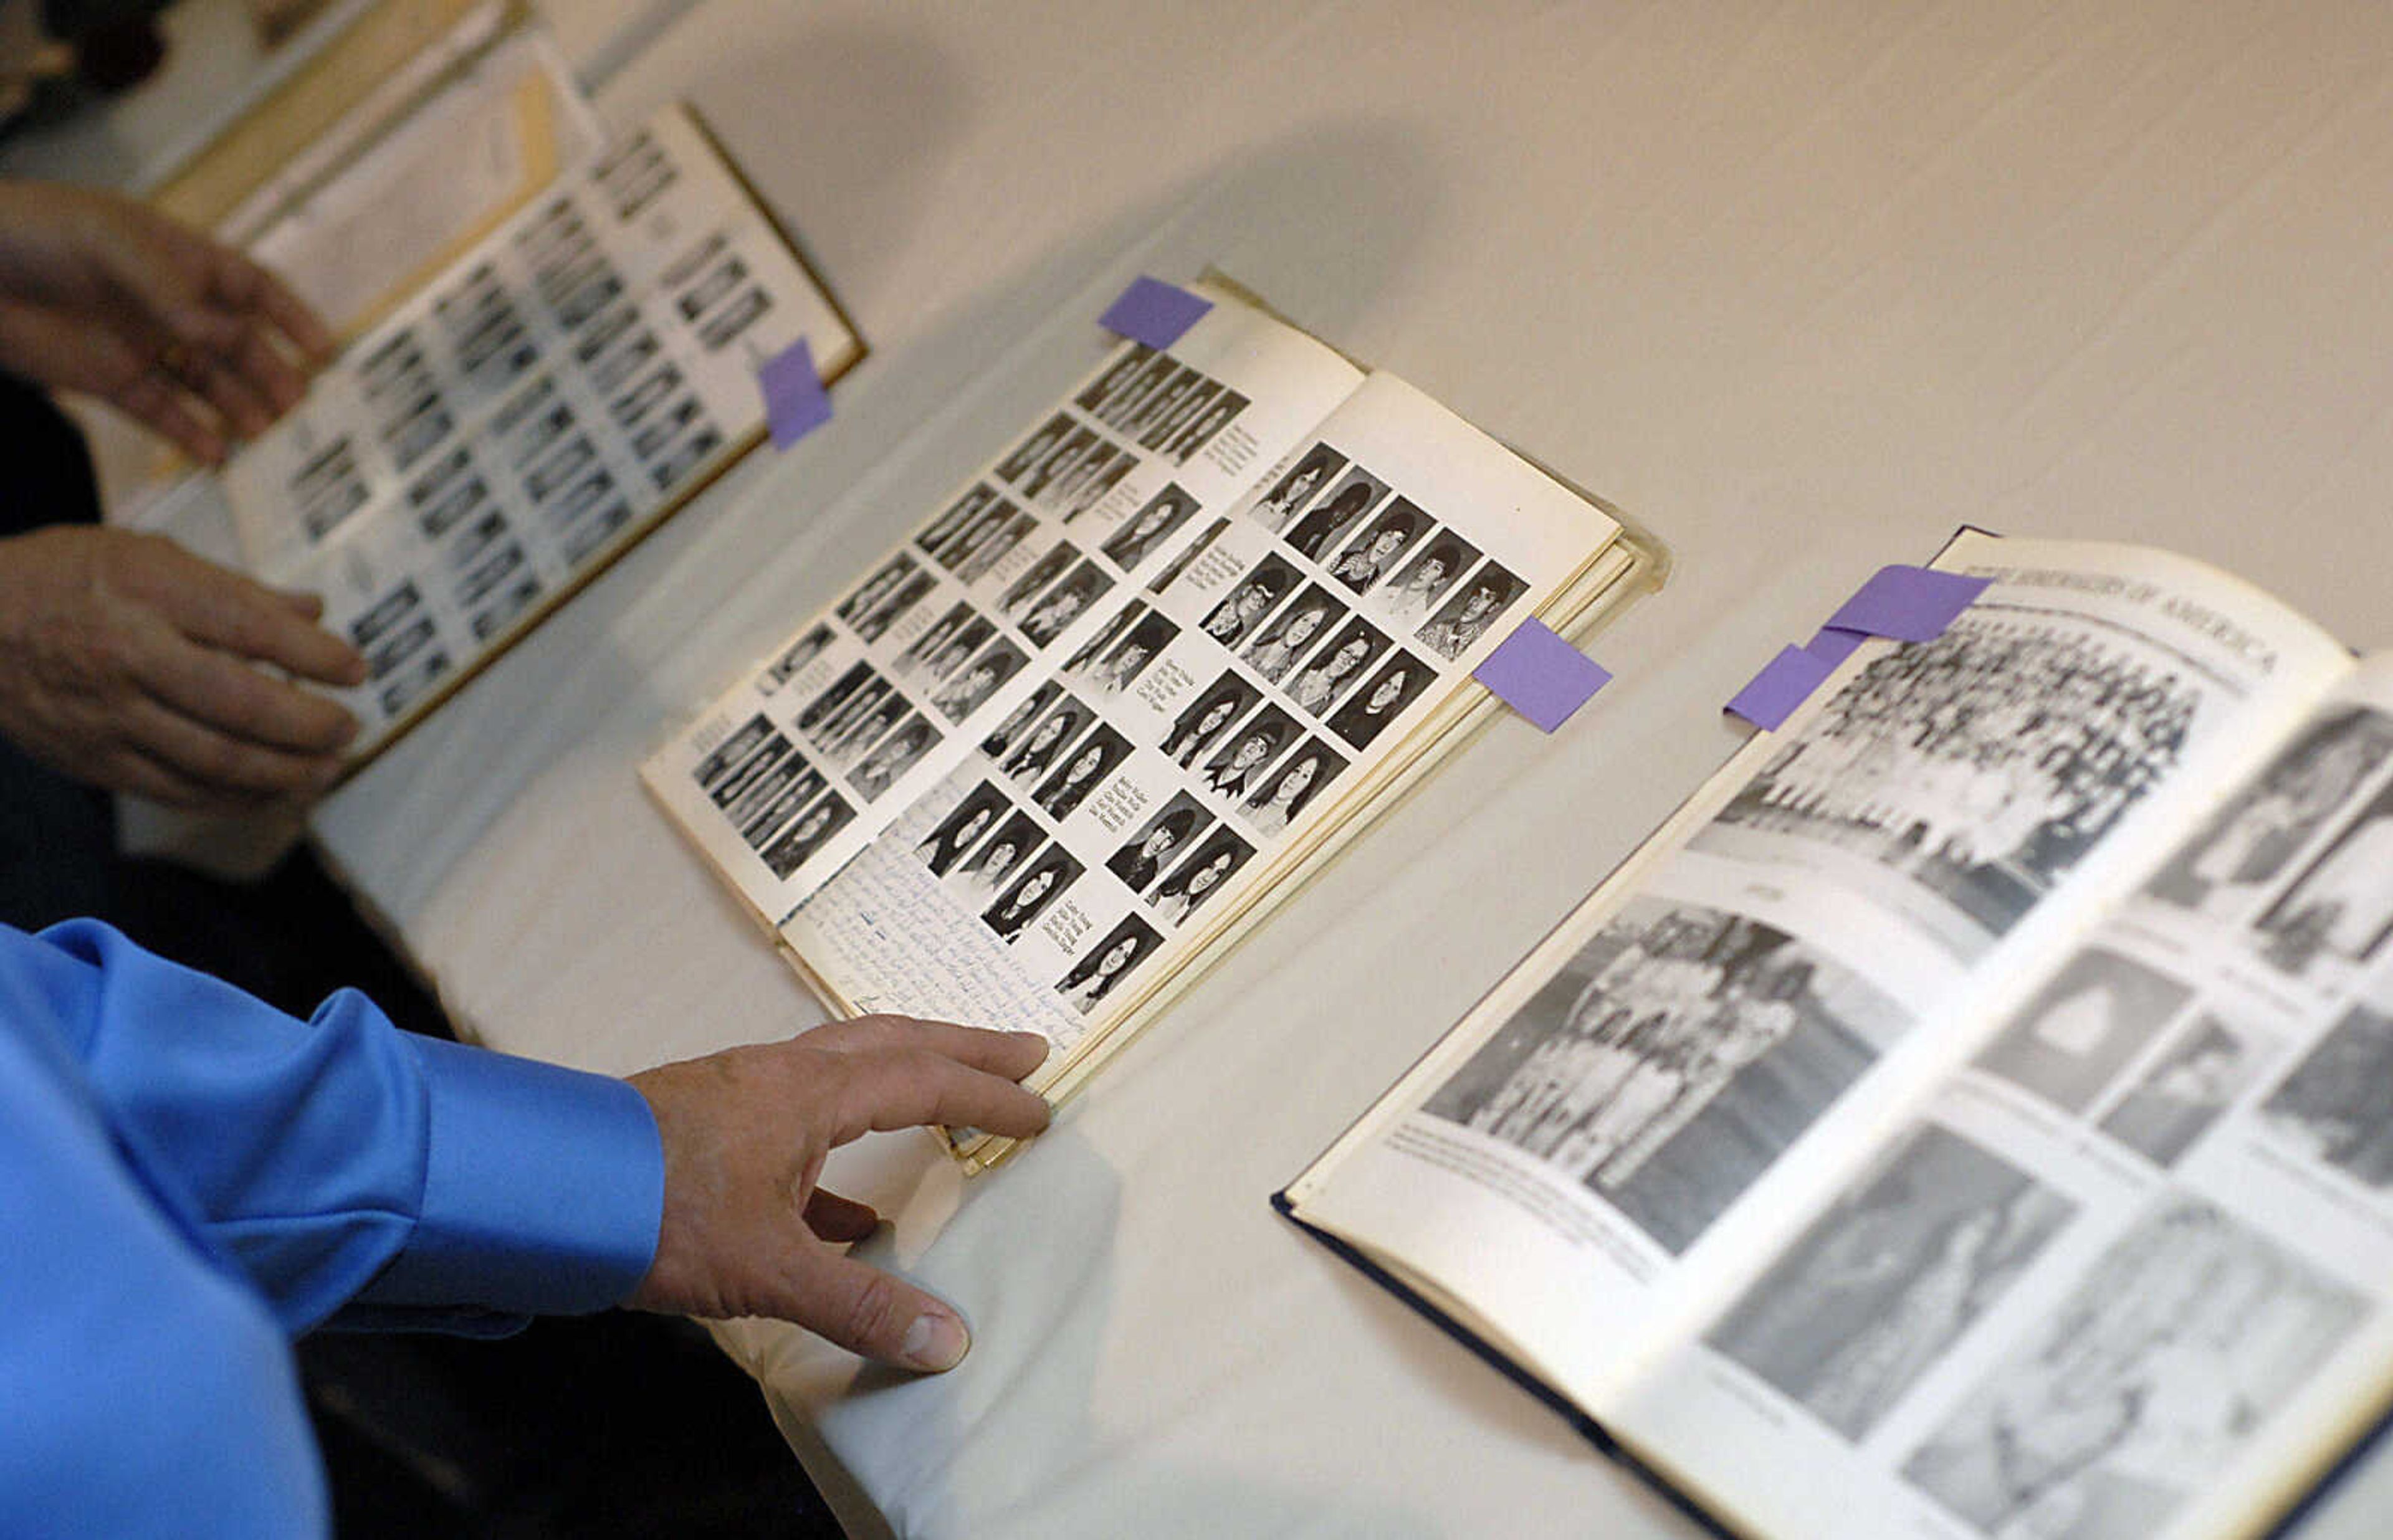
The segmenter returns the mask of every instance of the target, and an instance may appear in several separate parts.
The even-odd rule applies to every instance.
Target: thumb
[[[814,1244],[804,1244],[793,1248],[784,1272],[792,1294],[777,1312],[858,1355],[922,1372],[944,1372],[961,1362],[970,1346],[970,1336],[960,1316],[943,1301],[882,1270]]]

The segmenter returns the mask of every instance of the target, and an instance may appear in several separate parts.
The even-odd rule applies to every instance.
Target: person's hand
[[[104,528],[58,527],[0,542],[0,732],[32,755],[80,780],[181,806],[237,808],[281,796],[319,792],[335,777],[357,724],[347,709],[257,666],[332,685],[356,685],[365,677],[365,662],[354,648],[313,623],[322,607],[317,598],[275,591],[200,559],[163,537]]]
[[[330,355],[334,343],[321,320],[263,267],[166,215],[115,194],[41,183],[0,182],[0,367],[51,386],[84,391],[107,400],[206,463],[220,463],[231,438],[255,437],[304,396],[307,372]]]
[[[1000,1033],[884,1015],[827,1024],[778,1044],[736,1049],[633,1076],[660,1126],[665,1159],[664,1211],[656,1259],[630,1303],[637,1308],[708,1317],[771,1316],[797,1323],[859,1354],[920,1371],[945,1371],[962,1358],[970,1341],[960,1316],[935,1297],[830,1247],[869,1234],[878,1219],[870,1208],[817,1187],[829,1150],[871,1131],[940,1123],[1024,1138],[1046,1128],[1049,1109],[1037,1095],[1014,1083],[1040,1064],[1048,1045],[1035,1033]]]

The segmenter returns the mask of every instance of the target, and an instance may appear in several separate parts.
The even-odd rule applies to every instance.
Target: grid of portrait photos
[[[252,568],[276,581],[298,580],[327,594],[327,620],[365,652],[370,678],[350,701],[372,728],[392,722],[510,632],[534,607],[581,581],[755,432],[762,419],[752,382],[756,346],[787,342],[766,320],[809,281],[687,119],[669,113],[509,221],[448,276],[347,353],[263,452],[238,458],[224,478]]]

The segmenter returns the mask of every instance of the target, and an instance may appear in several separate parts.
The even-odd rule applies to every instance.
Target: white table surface
[[[320,840],[437,981],[463,1026],[496,1047],[615,1072],[804,1027],[822,1012],[637,789],[633,766],[662,736],[881,551],[1094,356],[1089,320],[1130,276],[1222,267],[1332,342],[1411,381],[1646,521],[1677,549],[1679,576],[1596,646],[1618,680],[1556,737],[1503,721],[1114,1064],[1027,1156],[969,1185],[910,1137],[852,1151],[833,1178],[900,1219],[877,1254],[959,1302],[977,1331],[974,1356],[941,1379],[882,1377],[778,1327],[726,1332],[802,1445],[818,1439],[900,1533],[931,1536],[1692,1534],[1695,1527],[1524,1395],[1269,1212],[1265,1201],[1734,746],[1718,704],[1881,562],[1925,558],[1955,526],[2151,541],[2217,561],[2283,594],[2358,646],[2385,644],[2393,426],[2393,11],[2374,4],[1289,4],[703,1],[644,12],[635,50],[610,43],[601,109],[621,125],[673,96],[692,99],[820,263],[876,351],[837,393],[838,419],[787,455],[756,454],[320,811]],[[2357,1540],[2393,1519],[2393,1463],[2377,1457],[2334,1492],[2305,1540]]]

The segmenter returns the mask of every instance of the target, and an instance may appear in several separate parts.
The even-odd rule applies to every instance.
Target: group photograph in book
[[[2114,950],[2089,946],[2075,953],[1980,1053],[1975,1066],[2019,1086],[2066,1112],[2083,1114],[2128,1064],[2152,1043],[2192,997],[2191,985]]]
[[[1274,533],[1282,533],[1328,478],[1335,476],[1347,464],[1346,457],[1325,443],[1317,443],[1255,502],[1249,514]]]
[[[2373,710],[2355,708],[2334,712],[2306,730],[2253,781],[2241,790],[2154,877],[2145,891],[2151,896],[2186,910],[2230,920],[2246,912],[2256,896],[2274,883],[2323,826],[2383,766],[2393,749],[2393,718]]]
[[[856,810],[837,793],[828,791],[760,853],[764,863],[776,878],[785,880],[801,867],[834,835],[855,818]]]
[[[2098,1120],[2101,1131],[2164,1168],[2170,1168],[2215,1125],[2231,1103],[2256,1085],[2280,1046],[2275,1036],[2205,1013],[2195,1016],[2127,1086]]]
[[[1252,855],[1255,849],[1228,828],[1217,828],[1173,870],[1155,886],[1147,900],[1150,909],[1164,922],[1177,927],[1224,884]]]
[[[1868,891],[1893,889],[1886,905],[1963,960],[1974,960],[2007,932],[2177,765],[2203,695],[2172,658],[2071,617],[2026,617],[1981,608],[1965,613],[1938,640],[1903,646],[1870,659],[1693,839],[1694,849],[1752,862],[1789,862],[1828,871]]]
[[[1707,1344],[1781,1391],[1845,1439],[1859,1443],[2024,1272],[2078,1207],[1973,1142],[1939,1125],[1924,1124],[1895,1145],[1751,1286],[1706,1334]]]
[[[1136,915],[1126,917],[1092,947],[1058,982],[1055,988],[1067,1003],[1083,1014],[1090,1013],[1136,971],[1138,965],[1160,945],[1160,933]]]
[[[959,860],[1012,809],[1005,792],[993,782],[982,780],[916,846],[916,853],[934,876],[946,877],[955,867]]]
[[[1052,846],[1030,862],[1014,884],[983,912],[982,919],[1000,940],[1011,944],[1076,881],[1084,869],[1080,862],[1060,846]]]
[[[1423,1111],[1515,1147],[1603,1197],[1673,1255],[1683,1250],[1911,1024],[1911,1017],[1857,973],[1791,933],[1749,917],[1693,903],[1642,896],[1628,903],[1426,1100]]]
[[[2366,1299],[2204,1202],[2182,1195],[2164,1200],[2106,1249],[2063,1299],[1901,1465],[1903,1477],[1954,1515],[1995,1540],[2141,1540],[2162,1530],[2190,1494],[2212,1484],[2295,1388],[2348,1337],[2366,1311]]]
[[[2261,1103],[2261,1120],[2270,1133],[2308,1161],[2330,1168],[2380,1194],[2393,1187],[2393,1006],[2375,998],[2354,1003]]]
[[[2382,788],[2332,834],[2326,846],[2254,920],[2261,958],[2288,974],[2333,985],[2375,961],[2393,932],[2393,784]]]

